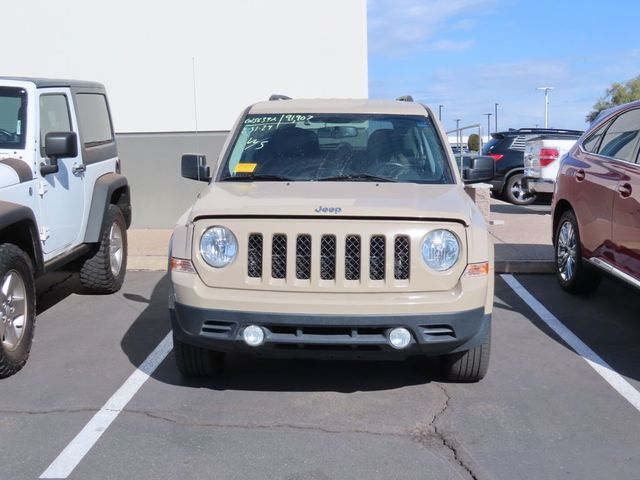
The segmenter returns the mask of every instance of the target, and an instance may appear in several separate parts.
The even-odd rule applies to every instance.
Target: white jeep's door
[[[59,171],[55,173],[42,176],[38,171],[39,178],[37,195],[39,196],[41,217],[40,233],[45,261],[78,245],[84,214],[84,169],[82,168],[81,149],[78,147],[78,157],[58,159]],[[50,163],[45,154],[45,137],[48,132],[76,132],[79,141],[78,124],[72,104],[72,97],[69,89],[47,89],[39,94],[39,112],[40,126],[38,155],[43,163]]]

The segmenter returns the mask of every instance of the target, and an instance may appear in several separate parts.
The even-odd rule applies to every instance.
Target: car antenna
[[[198,126],[197,103],[196,78],[195,61],[195,57],[192,57],[192,69],[193,91],[194,112],[195,134],[196,153],[200,155],[199,144],[199,133]]]

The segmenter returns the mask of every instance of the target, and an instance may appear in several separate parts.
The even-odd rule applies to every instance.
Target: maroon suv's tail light
[[[501,154],[491,153],[488,155],[490,156],[495,160],[493,161],[498,161],[502,159],[505,156]]]
[[[558,149],[554,148],[541,148],[539,157],[541,166],[546,166],[550,164],[558,158],[560,154]]]

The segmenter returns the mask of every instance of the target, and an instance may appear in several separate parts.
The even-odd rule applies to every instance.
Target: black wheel
[[[211,376],[216,372],[223,370],[225,354],[221,352],[216,352],[188,344],[177,339],[174,334],[173,340],[174,350],[174,354],[177,367],[181,374],[187,377],[204,377]]]
[[[523,181],[524,175],[520,173],[516,173],[508,178],[503,191],[503,196],[506,201],[516,205],[528,205],[532,203],[536,200],[537,196],[536,194],[530,194],[528,191],[524,190]]]
[[[25,364],[28,358],[34,333],[36,316],[35,311],[35,288],[34,271],[30,257],[20,248],[12,244],[2,244],[0,248],[0,378],[8,377],[21,369]]]
[[[96,249],[83,263],[80,269],[80,280],[83,287],[94,293],[114,293],[121,288],[125,276],[127,259],[127,246],[126,225],[124,217],[121,211],[117,206],[112,204],[108,208],[100,242]]]
[[[480,381],[486,375],[488,368],[490,356],[491,334],[491,328],[487,332],[484,342],[479,346],[469,350],[444,356],[443,369],[443,376],[446,381],[462,383],[472,383]]]
[[[558,223],[554,237],[555,269],[558,280],[562,288],[566,291],[573,294],[588,293],[595,291],[601,280],[601,275],[596,271],[586,266],[582,258],[579,229],[575,215],[571,209],[562,214]]]

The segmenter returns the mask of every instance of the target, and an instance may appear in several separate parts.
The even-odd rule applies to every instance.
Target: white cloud
[[[431,46],[432,50],[455,52],[463,51],[475,46],[475,40],[456,41],[446,40],[440,40],[435,42]]]
[[[497,0],[369,0],[368,4],[369,32],[369,46],[371,53],[396,56],[420,50],[438,50],[459,51],[473,46],[472,40],[465,40],[456,42],[443,40],[434,41],[434,37],[452,30],[462,31],[468,28],[473,20],[464,17],[467,13],[476,15],[478,11],[494,6]],[[452,19],[456,22],[450,25]]]

